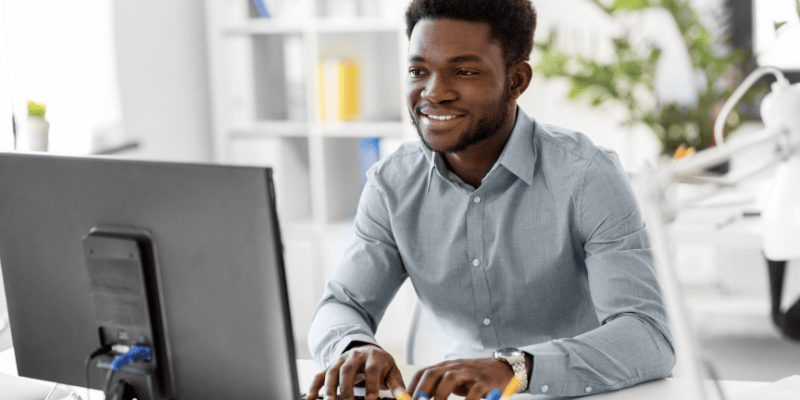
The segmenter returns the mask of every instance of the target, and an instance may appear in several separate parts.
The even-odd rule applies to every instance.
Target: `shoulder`
[[[537,122],[536,125],[534,139],[544,153],[551,152],[563,152],[569,157],[588,162],[601,150],[598,146],[594,144],[590,138],[583,133],[566,128]]]
[[[387,156],[382,158],[371,167],[367,174],[368,180],[382,189],[401,187],[424,178],[431,167],[430,160],[422,142],[405,142],[396,150]]]
[[[540,154],[564,153],[564,161],[572,166],[583,165],[588,169],[594,170],[620,172],[624,171],[617,153],[612,149],[599,146],[583,133],[566,128],[537,122],[534,139],[541,150]]]

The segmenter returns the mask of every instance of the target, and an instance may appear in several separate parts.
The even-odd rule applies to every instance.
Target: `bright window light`
[[[86,154],[92,151],[93,138],[106,134],[121,131],[122,116],[114,51],[112,2],[105,0],[84,0],[77,2],[54,0],[0,0],[3,4],[3,12],[0,49],[0,141],[0,150],[10,150],[12,141],[11,126],[11,98],[16,119],[19,148],[24,151],[23,129],[27,114],[26,103],[30,100],[47,105],[46,117],[50,124],[49,151],[62,154]]]

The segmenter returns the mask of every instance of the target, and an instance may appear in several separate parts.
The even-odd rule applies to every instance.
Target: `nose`
[[[425,86],[421,94],[422,100],[427,100],[433,103],[438,103],[455,100],[456,94],[447,78],[441,74],[436,73],[430,75],[425,84]]]

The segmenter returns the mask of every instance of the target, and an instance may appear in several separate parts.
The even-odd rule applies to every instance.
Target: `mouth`
[[[423,128],[440,129],[447,129],[452,127],[458,124],[464,119],[464,115],[454,114],[431,115],[420,113],[420,122]]]

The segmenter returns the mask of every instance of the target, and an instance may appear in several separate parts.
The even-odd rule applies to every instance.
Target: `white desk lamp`
[[[646,168],[633,182],[643,219],[647,227],[655,265],[668,309],[672,317],[676,339],[679,345],[676,351],[676,359],[680,361],[688,377],[692,377],[699,399],[709,399],[703,382],[704,370],[699,352],[699,347],[690,324],[675,271],[666,224],[678,212],[676,204],[672,204],[666,193],[668,187],[676,182],[721,181],[702,177],[704,169],[728,160],[737,152],[768,141],[777,141],[776,152],[764,162],[756,164],[733,181],[727,179],[725,184],[733,184],[767,167],[778,165],[774,183],[762,214],[764,225],[764,248],[767,258],[777,260],[800,258],[800,84],[790,85],[779,69],[772,67],[761,67],[748,76],[723,107],[716,121],[715,132],[717,146],[699,152],[685,159],[674,161],[663,161],[658,166]],[[763,131],[748,137],[735,137],[725,144],[722,135],[725,118],[749,87],[767,73],[775,74],[777,81],[762,103],[761,112],[765,127]]]

